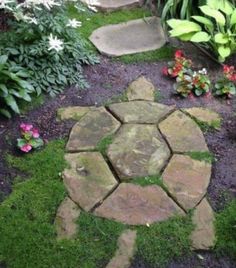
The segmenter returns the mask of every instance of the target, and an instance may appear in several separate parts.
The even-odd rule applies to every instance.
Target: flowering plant
[[[33,149],[36,149],[43,146],[44,143],[40,136],[38,129],[33,127],[33,125],[29,124],[22,123],[20,126],[21,134],[21,138],[18,138],[17,141],[17,147],[22,151],[26,153],[27,153]]]
[[[209,93],[210,89],[211,82],[207,74],[207,71],[204,67],[203,69],[196,72],[196,71],[189,70],[185,73],[177,77],[176,80],[175,88],[177,92],[178,93],[184,97],[191,96],[194,94],[196,96],[200,96],[204,94]]]
[[[184,54],[181,50],[177,50],[175,53],[175,61],[168,62],[168,66],[166,66],[162,69],[162,73],[167,76],[174,78],[181,74],[185,73],[186,71],[192,67],[192,61],[184,56]]]
[[[215,95],[222,96],[224,95],[229,98],[236,94],[236,71],[234,66],[223,65],[223,76],[216,82],[214,92]]]

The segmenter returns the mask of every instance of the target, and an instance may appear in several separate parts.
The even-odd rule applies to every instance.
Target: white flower
[[[0,9],[6,9],[13,10],[7,5],[10,3],[16,2],[13,0],[0,0]]]
[[[37,25],[38,23],[36,19],[36,18],[29,17],[28,21],[29,23]]]
[[[49,50],[55,49],[58,53],[58,51],[63,50],[63,41],[57,38],[56,35],[54,38],[52,34],[50,34],[49,39],[49,46],[48,50],[51,51]]]
[[[202,68],[204,69],[198,71],[198,73],[205,75],[207,75],[207,71],[206,68]]]
[[[75,28],[83,26],[81,25],[83,24],[79,21],[75,19],[69,19],[69,20],[66,26],[69,27]]]
[[[23,3],[18,5],[18,7],[23,6],[27,8],[34,7],[38,8],[37,7],[37,6],[42,5],[48,9],[49,11],[52,7],[56,6],[60,6],[62,4],[59,2],[56,1],[58,0],[25,0]]]
[[[93,11],[96,12],[98,11],[97,8],[91,5],[88,5],[88,8]]]

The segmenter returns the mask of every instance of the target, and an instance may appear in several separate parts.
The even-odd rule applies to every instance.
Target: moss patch
[[[68,8],[69,17],[79,19],[82,23],[82,27],[78,29],[81,35],[87,39],[88,39],[94,30],[100,27],[110,24],[117,24],[122,22],[126,22],[130,20],[138,19],[147,17],[151,16],[150,11],[143,9],[139,8],[130,10],[126,10],[118,11],[107,13],[93,13],[88,11],[82,12],[77,11],[77,9],[71,5],[69,5]],[[167,45],[159,49],[148,52],[133,54],[135,55],[127,55],[115,58],[112,59],[116,61],[118,60],[123,62],[127,64],[141,62],[153,62],[158,60],[169,59],[173,56],[174,48],[168,45]],[[88,47],[94,51],[97,49],[89,42]]]
[[[216,215],[216,224],[215,222],[216,228],[217,241],[216,248],[218,252],[218,253],[223,254],[229,255],[233,258],[236,259],[236,201],[234,200],[222,211]]]
[[[100,140],[96,147],[96,151],[99,151],[102,155],[106,157],[106,153],[109,145],[113,142],[114,136],[115,135],[109,135]]]
[[[161,176],[156,175],[158,176],[153,176],[141,177],[133,178],[130,182],[134,184],[140,185],[140,186],[157,185],[163,187],[163,183],[161,177]]]
[[[204,161],[208,163],[213,163],[215,161],[215,157],[214,157],[213,153],[207,151],[205,152],[199,152],[195,151],[197,152],[189,152],[185,154],[189,156],[192,158],[192,159],[200,161]]]
[[[65,168],[64,153],[65,141],[55,141],[50,143],[41,151],[37,152],[20,157],[7,156],[8,162],[13,166],[28,174],[29,180],[15,184],[13,192],[1,205],[0,210],[0,231],[1,235],[0,246],[0,261],[5,261],[8,267],[20,268],[31,267],[68,267],[72,268],[76,267],[87,268],[104,268],[107,263],[115,252],[117,240],[121,232],[126,228],[124,225],[111,221],[95,217],[88,213],[82,212],[78,220],[78,235],[76,239],[71,241],[64,240],[59,242],[56,239],[56,232],[53,224],[56,212],[59,205],[66,195],[63,183],[60,177],[60,172]]]
[[[142,258],[153,267],[164,267],[172,260],[183,255],[185,256],[190,254],[190,241],[189,237],[193,228],[190,215],[186,217],[179,217],[173,218],[167,221],[157,224],[153,224],[149,227],[143,226],[136,228],[138,229],[137,244],[138,248],[137,255]]]

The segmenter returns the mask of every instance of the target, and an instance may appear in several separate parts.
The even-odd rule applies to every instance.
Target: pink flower
[[[21,148],[20,146],[20,150],[27,153],[28,152],[32,149],[32,146],[30,144],[27,144],[23,145]]]
[[[39,132],[38,129],[34,128],[32,130],[32,134],[33,138],[39,138],[40,134],[39,136]]]
[[[20,125],[20,129],[25,132],[26,132],[30,131],[33,127],[33,125],[29,124],[21,123]]]

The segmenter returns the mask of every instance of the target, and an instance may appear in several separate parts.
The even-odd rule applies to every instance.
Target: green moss
[[[106,153],[109,145],[113,142],[114,136],[115,135],[109,135],[100,140],[96,147],[96,151],[98,151],[104,156],[106,156]]]
[[[154,185],[158,185],[162,187],[163,187],[163,183],[161,178],[162,177],[157,175],[157,176],[138,177],[134,178],[130,181],[131,183],[143,186]]]
[[[193,159],[201,161],[204,161],[208,163],[213,163],[215,161],[215,157],[214,157],[213,153],[207,151],[205,152],[200,152],[194,151],[196,152],[189,152],[185,154],[189,156]]]
[[[59,242],[56,239],[56,232],[53,224],[56,212],[59,205],[66,195],[63,183],[59,173],[65,168],[64,155],[64,141],[55,141],[47,144],[45,148],[41,151],[26,155],[23,157],[13,157],[8,155],[7,159],[12,166],[17,168],[29,175],[28,180],[15,184],[13,192],[0,206],[0,231],[1,235],[0,244],[0,261],[5,261],[8,267],[18,268],[33,267],[55,267],[72,268],[76,267],[87,268],[104,268],[114,253],[119,235],[126,228],[124,225],[111,221],[98,218],[88,213],[82,212],[78,220],[78,235],[76,239],[71,241],[64,240]]]
[[[137,245],[138,247],[137,255],[142,258],[153,267],[164,267],[172,260],[183,255],[185,256],[190,254],[190,241],[189,237],[193,228],[190,214],[186,217],[179,217],[173,218],[167,221],[157,224],[153,224],[149,227],[143,226],[138,227]]]
[[[110,99],[105,101],[103,104],[103,106],[109,106],[110,104],[122,102],[127,102],[128,100],[128,98],[125,90],[122,94],[116,95],[111,98]]]
[[[236,201],[234,200],[222,211],[216,215],[216,224],[215,222],[216,229],[217,241],[216,246],[216,250],[221,254],[225,254],[230,256],[235,259],[236,259]]]
[[[139,8],[130,10],[126,10],[118,11],[107,13],[103,13],[97,12],[99,13],[85,12],[78,12],[71,4],[68,8],[69,15],[71,18],[75,18],[81,21],[83,26],[80,28],[78,30],[82,36],[88,39],[94,30],[100,27],[110,24],[117,24],[122,22],[126,22],[130,20],[138,19],[147,17],[151,15],[150,11],[143,9]],[[114,58],[115,61],[118,60],[128,64],[130,63],[145,62],[153,62],[158,60],[169,59],[173,56],[174,48],[168,45],[167,45],[159,49],[148,52],[133,54],[135,55],[130,55]],[[90,49],[96,51],[96,49],[90,42],[88,45]]]
[[[114,57],[115,62],[117,60],[121,61],[126,64],[129,64],[143,62],[153,62],[163,60],[168,60],[172,58],[175,50],[175,48],[169,45],[166,45],[161,48],[153,51],[152,51],[140,53],[130,55],[126,55],[115,58]]]

